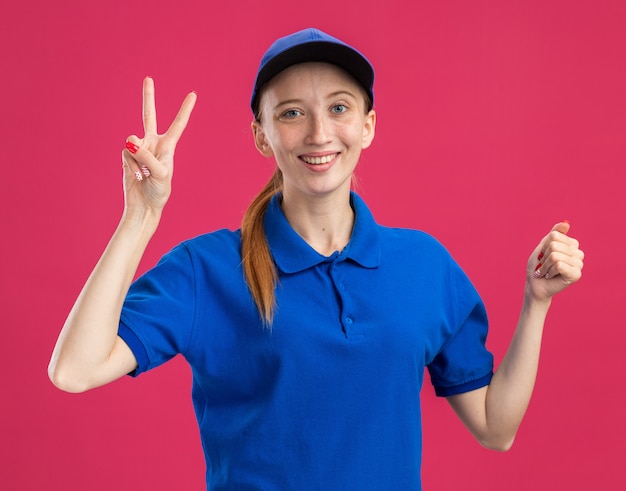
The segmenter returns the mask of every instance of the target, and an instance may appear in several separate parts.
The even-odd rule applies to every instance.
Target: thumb
[[[566,235],[569,231],[571,226],[569,220],[563,220],[558,223],[554,225],[551,231],[557,231],[561,233]]]

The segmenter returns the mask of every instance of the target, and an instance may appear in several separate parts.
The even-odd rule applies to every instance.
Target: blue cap
[[[251,99],[251,105],[253,112],[257,112],[259,102],[257,98],[258,92],[261,87],[276,75],[285,69],[296,64],[306,62],[324,62],[334,64],[342,68],[358,81],[366,91],[373,105],[373,92],[374,70],[367,58],[357,50],[342,41],[314,28],[309,28],[278,39],[270,47],[263,56],[257,74]]]

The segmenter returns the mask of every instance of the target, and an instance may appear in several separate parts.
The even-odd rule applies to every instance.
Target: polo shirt
[[[265,217],[265,230],[278,273],[277,307],[271,329],[264,326],[245,282],[242,269],[240,231],[222,230],[196,237],[177,246],[131,286],[121,314],[119,333],[134,353],[139,365],[133,376],[153,368],[181,353],[187,359],[193,374],[192,397],[205,455],[207,490],[420,490],[421,450],[420,392],[426,366],[437,395],[447,396],[483,387],[491,381],[493,357],[486,349],[487,321],[484,305],[462,269],[436,240],[424,232],[379,226],[361,198],[353,193],[350,200],[356,216],[351,240],[345,248],[327,257],[316,252],[292,229],[281,210],[279,194],[272,199]]]

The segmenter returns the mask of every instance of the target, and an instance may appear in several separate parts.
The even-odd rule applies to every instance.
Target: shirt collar
[[[373,268],[378,267],[380,260],[380,240],[377,225],[369,209],[362,199],[356,193],[351,192],[350,201],[355,214],[355,221],[350,241],[343,250],[328,257],[324,256],[316,251],[303,239],[295,232],[287,220],[280,205],[281,198],[280,194],[274,196],[271,201],[266,212],[264,220],[265,231],[273,258],[278,268],[285,273],[295,273],[336,258],[345,259],[350,259],[367,268]]]

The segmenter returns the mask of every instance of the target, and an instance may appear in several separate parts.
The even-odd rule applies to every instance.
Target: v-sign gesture
[[[164,134],[158,135],[157,126],[154,81],[148,76],[143,82],[143,115],[144,137],[140,138],[134,135],[128,137],[125,149],[122,154],[122,158],[124,170],[124,187],[126,208],[143,207],[155,210],[161,210],[167,201],[171,192],[171,183],[173,172],[173,162],[176,145],[186,127],[197,98],[195,93],[189,93],[184,100],[175,119]]]
[[[175,148],[188,122],[196,100],[196,93],[191,93],[185,98],[177,115],[167,131],[160,136],[157,132],[154,87],[152,78],[145,78],[143,85],[143,121],[145,133],[143,139],[130,135],[122,155],[124,172],[125,209],[117,229],[78,298],[64,325],[54,350],[49,367],[50,377],[57,387],[72,392],[78,392],[105,384],[130,372],[138,365],[132,351],[117,334],[122,306],[142,256],[159,223],[162,210],[170,194]]]

